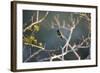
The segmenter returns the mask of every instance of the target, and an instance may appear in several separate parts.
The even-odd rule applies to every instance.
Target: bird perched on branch
[[[62,34],[59,29],[57,30],[57,34],[62,40],[63,38]]]

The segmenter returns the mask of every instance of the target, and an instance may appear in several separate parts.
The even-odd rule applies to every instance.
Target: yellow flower
[[[24,42],[26,43],[33,44],[35,39],[35,37],[33,36],[26,36],[28,37],[24,37]]]
[[[35,44],[37,44],[37,40],[35,38],[34,43]]]
[[[30,36],[30,40],[35,40],[35,37],[34,36]]]
[[[40,28],[39,24],[35,24],[34,27],[34,31],[38,32],[40,29]]]
[[[40,29],[40,24],[38,23],[36,24],[34,24],[31,28],[31,30],[35,31],[33,32],[38,32]]]

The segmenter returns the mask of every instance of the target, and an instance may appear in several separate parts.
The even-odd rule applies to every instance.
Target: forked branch
[[[37,21],[36,21],[32,23],[23,30],[24,33],[27,29],[29,29],[34,25],[40,23],[44,20],[45,20],[46,16],[47,18],[48,13],[47,11],[44,17],[40,19],[38,18],[39,16],[39,11],[37,11]]]

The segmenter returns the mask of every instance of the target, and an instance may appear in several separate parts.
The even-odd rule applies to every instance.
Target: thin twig
[[[23,44],[28,45],[34,47],[41,49],[43,49],[44,51],[45,48],[37,45],[26,43]]]
[[[24,62],[26,62],[30,60],[32,58],[38,54],[43,50],[41,49],[39,50],[28,57]]]
[[[83,40],[83,43],[82,41],[80,45],[83,45],[86,41],[91,39],[92,38],[88,37],[87,38]]]
[[[71,49],[78,59],[79,61],[81,59],[77,52],[75,51],[76,45],[73,46],[73,47],[70,45],[69,45]]]
[[[37,11],[37,23],[39,19],[39,11]]]

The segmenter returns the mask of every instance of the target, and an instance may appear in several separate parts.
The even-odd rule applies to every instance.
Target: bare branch
[[[53,57],[52,60],[51,57],[53,56],[46,58],[44,58],[38,61],[50,60],[51,59],[51,61],[53,61]],[[55,56],[59,56],[54,58],[55,59],[56,58],[62,60],[62,54],[57,55]],[[73,50],[69,50],[68,51],[63,53],[63,56],[71,52],[73,52]],[[77,51],[79,49],[75,48],[74,50]]]
[[[37,23],[39,19],[39,11],[37,11]]]
[[[54,19],[59,28],[60,28],[59,16],[55,16]]]
[[[75,51],[76,45],[73,46],[73,47],[70,45],[69,45],[71,49],[74,53],[78,59],[79,61],[81,59],[77,52]]]
[[[25,29],[22,31],[25,32],[27,29],[30,29],[34,25],[38,23],[41,23],[43,20],[45,20],[46,17],[47,17],[48,14],[48,12],[46,12],[45,16],[39,20],[38,20],[38,18],[37,19],[38,21],[31,23],[29,26],[26,27]],[[37,13],[38,14],[38,13]],[[38,15],[37,16],[38,16]]]
[[[80,57],[76,51],[75,50],[76,46],[75,44],[72,48],[71,45],[69,45],[70,40],[72,36],[73,30],[75,29],[76,25],[80,24],[79,23],[79,19],[77,17],[76,21],[74,17],[73,19],[73,15],[71,13],[71,17],[72,27],[70,29],[70,33],[68,39],[66,38],[65,37],[62,33],[62,38],[66,40],[66,41],[65,45],[61,48],[62,50],[62,54],[53,56],[50,58],[50,62],[51,61],[56,58],[61,58],[61,56],[63,61],[64,59],[64,55],[66,55],[68,51],[68,45],[77,57],[79,61],[80,59]],[[60,23],[58,18],[56,17],[55,16],[55,20],[59,27],[60,29]],[[63,28],[64,28],[65,22],[64,20],[63,24]],[[66,49],[65,53],[64,50],[64,49]]]
[[[63,28],[67,26],[64,25],[66,25],[65,20],[63,20],[63,27],[62,25]]]
[[[90,23],[91,19],[86,15],[88,14],[80,14],[81,19],[83,17],[85,17]]]
[[[75,27],[74,25],[71,29],[69,36],[65,44],[61,49],[62,49],[62,54],[53,56],[52,58],[51,56],[51,60],[53,60],[55,58],[60,58],[62,55],[62,60],[64,60],[64,57],[63,56],[67,54],[68,48],[68,47],[72,34],[73,31]],[[64,53],[64,50],[66,47],[66,51]]]
[[[92,38],[88,37],[87,38],[83,40],[84,41],[80,43],[81,46],[86,42]]]
[[[89,42],[87,41],[91,39],[92,38],[88,37],[84,39],[83,40],[83,41],[75,47],[80,48],[89,48],[90,46],[90,44],[86,44],[85,46],[82,44],[87,43]]]
[[[26,62],[30,60],[32,58],[38,54],[43,50],[41,49],[39,50],[28,57],[24,62]]]
[[[44,51],[45,48],[37,45],[26,43],[23,44],[28,45],[34,47],[41,49],[43,49]]]

